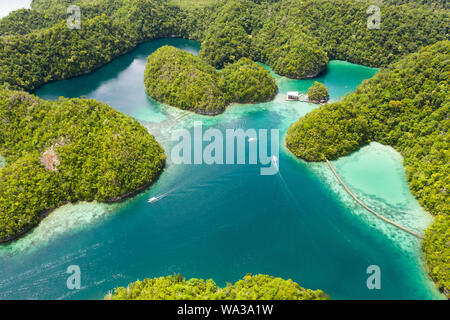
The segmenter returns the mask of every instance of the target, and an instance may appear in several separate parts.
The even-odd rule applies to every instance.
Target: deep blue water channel
[[[92,73],[75,78],[46,85],[34,93],[44,99],[56,99],[60,96],[93,98],[109,104],[114,108],[139,120],[163,145],[169,157],[167,167],[156,184],[141,194],[120,204],[81,203],[60,208],[43,221],[31,234],[11,244],[0,246],[0,299],[101,299],[109,290],[140,279],[180,273],[187,278],[212,278],[221,286],[238,280],[248,273],[262,273],[294,280],[304,287],[323,290],[334,299],[431,299],[441,297],[427,276],[420,257],[419,241],[377,221],[348,198],[323,164],[309,164],[293,157],[282,145],[289,124],[318,106],[300,102],[284,102],[286,91],[305,92],[314,80],[322,81],[330,90],[331,99],[336,101],[376,73],[375,69],[340,61],[331,61],[326,73],[316,79],[293,80],[276,76],[280,92],[274,101],[252,105],[232,105],[224,114],[214,117],[199,116],[158,103],[145,95],[143,80],[146,57],[163,44],[169,44],[193,53],[199,50],[199,43],[182,39],[161,39],[140,45],[133,51]],[[223,131],[230,128],[279,129],[281,146],[279,160],[280,175],[260,176],[260,165],[176,165],[170,162],[171,134],[175,129],[184,128],[192,131],[193,121],[203,121],[204,128],[213,127]],[[386,214],[419,231],[423,231],[430,219],[410,194],[398,154],[386,147],[371,145],[335,163],[346,181],[361,197]],[[66,268],[77,264],[81,270],[81,290],[69,290],[66,286]],[[366,285],[368,265],[378,265],[381,269],[381,290],[369,290]],[[158,197],[159,201],[148,203],[150,197]]]

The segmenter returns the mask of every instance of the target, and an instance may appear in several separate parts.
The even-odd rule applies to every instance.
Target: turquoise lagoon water
[[[281,147],[279,161],[280,173],[272,176],[260,176],[260,165],[176,165],[170,162],[156,184],[138,196],[118,204],[82,203],[67,205],[56,210],[28,235],[12,244],[0,246],[0,299],[100,299],[113,288],[140,279],[180,273],[185,277],[212,278],[220,285],[236,281],[248,273],[260,273],[292,279],[307,288],[322,289],[335,299],[435,299],[441,297],[427,276],[420,255],[420,242],[412,236],[383,223],[355,204],[338,183],[325,164],[303,162]],[[143,44],[130,53],[90,74],[44,86],[35,93],[45,99],[56,99],[60,96],[93,98],[109,103],[112,107],[136,118],[153,133],[169,154],[173,143],[169,136],[174,129],[185,128],[192,131],[194,121],[203,121],[204,128],[213,127],[223,131],[229,128],[280,129],[281,146],[289,125],[318,106],[300,102],[284,102],[286,91],[305,92],[314,80],[322,81],[330,90],[331,99],[335,101],[353,90],[365,79],[372,77],[377,70],[340,61],[331,61],[326,73],[316,79],[306,80],[293,80],[276,76],[280,91],[274,101],[253,105],[232,105],[225,113],[215,117],[200,116],[161,104],[145,96],[143,77],[146,56],[162,45],[169,44],[196,53],[199,48],[198,43],[182,39],[162,39]],[[432,220],[418,204],[408,189],[400,155],[388,147],[373,143],[350,155],[333,162],[342,177],[358,196],[378,211],[411,229],[422,233]],[[369,290],[366,285],[368,265],[378,265],[381,269],[381,290]],[[68,290],[66,269],[69,265],[78,265],[81,270],[81,290]],[[148,204],[149,197],[158,197],[159,201]]]

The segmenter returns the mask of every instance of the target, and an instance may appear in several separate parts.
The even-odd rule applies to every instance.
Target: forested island
[[[335,159],[348,154],[373,141],[392,146],[402,154],[409,184],[412,192],[427,211],[436,216],[434,223],[426,233],[423,248],[431,276],[446,294],[450,293],[449,265],[450,247],[449,249],[450,227],[448,192],[450,166],[448,149],[450,138],[449,128],[450,96],[449,73],[450,41],[443,41],[424,48],[415,53],[405,56],[399,61],[384,69],[358,87],[356,91],[338,102],[324,106],[309,113],[289,128],[286,139],[286,145],[295,155],[308,161],[321,161],[325,159]]]
[[[315,81],[313,85],[307,90],[308,101],[315,103],[324,103],[328,101],[329,97],[329,95],[327,87],[323,84],[316,81]]]
[[[277,86],[275,80],[265,68],[247,58],[242,58],[236,62],[229,64],[219,72],[212,66],[200,58],[184,51],[170,46],[163,46],[150,55],[147,61],[144,79],[145,86],[149,96],[159,101],[187,110],[203,114],[213,115],[223,112],[228,104],[235,102],[246,103],[264,102],[273,98],[277,92]]]
[[[165,159],[164,150],[147,130],[135,120],[95,100],[73,99],[62,99],[55,102],[42,100],[25,92],[9,90],[0,86],[0,153],[6,160],[6,166],[0,169],[0,243],[13,240],[35,226],[50,211],[66,203],[81,201],[94,201],[109,202],[121,200],[148,186],[155,181],[164,167]]]
[[[166,36],[179,36],[202,42],[200,56],[217,69],[245,57],[268,64],[278,74],[298,79],[315,76],[325,69],[328,59],[338,59],[376,67],[385,66],[407,53],[415,52],[422,47],[448,38],[449,17],[447,11],[409,4],[380,7],[383,18],[383,28],[375,31],[367,28],[367,7],[369,2],[348,0],[309,0],[259,1],[243,0],[213,1],[210,6],[185,9],[162,0],[138,0],[125,2],[114,0],[86,1],[80,0],[70,3],[79,5],[83,15],[82,29],[68,29],[63,17],[67,17],[65,1],[33,1],[31,10],[23,9],[0,21],[0,36],[4,39],[0,43],[0,83],[6,82],[16,88],[32,91],[44,84],[52,81],[70,78],[93,70],[109,62],[145,41]]]
[[[243,279],[238,281],[234,284],[228,284],[225,288],[218,287],[212,279],[205,280],[201,279],[191,279],[187,280],[179,274],[177,275],[144,280],[132,283],[126,288],[122,287],[114,289],[114,292],[105,296],[105,300],[330,300],[329,296],[320,290],[314,290],[302,288],[296,283],[291,280],[286,280],[266,275],[246,275]]]
[[[325,70],[330,58],[383,68],[378,74],[340,102],[321,107],[291,126],[286,139],[287,146],[296,155],[308,161],[320,161],[345,155],[374,140],[392,146],[403,155],[409,184],[414,195],[436,219],[427,231],[422,245],[430,275],[448,297],[450,290],[449,254],[450,229],[448,197],[449,176],[448,145],[448,101],[449,13],[445,1],[391,0],[385,5],[380,4],[383,27],[375,31],[367,27],[367,7],[373,2],[348,0],[254,0],[212,1],[210,6],[179,7],[171,1],[155,0],[122,1],[118,0],[75,0],[70,3],[79,5],[83,14],[81,29],[67,29],[67,1],[33,0],[32,9],[19,10],[0,20],[0,154],[7,160],[0,172],[0,236],[1,241],[12,240],[36,224],[49,211],[65,203],[83,200],[114,201],[140,190],[154,181],[164,166],[164,153],[158,143],[134,120],[94,100],[64,99],[57,102],[43,101],[28,93],[49,82],[66,79],[95,70],[146,41],[167,36],[178,36],[202,42],[199,58],[183,64],[216,78],[209,88],[220,95],[207,98],[201,88],[199,103],[186,105],[178,91],[172,98],[159,85],[161,100],[182,108],[215,113],[221,112],[229,101],[252,102],[261,97],[250,90],[238,92],[233,85],[241,82],[241,68],[253,74],[257,68],[253,61],[265,63],[278,74],[296,79],[315,77]],[[268,89],[261,99],[269,99],[273,93]],[[224,68],[223,79],[215,71]],[[249,89],[256,84],[250,79]]]

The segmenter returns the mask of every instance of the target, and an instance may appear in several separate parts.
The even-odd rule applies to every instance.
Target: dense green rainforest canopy
[[[286,139],[287,146],[295,155],[309,161],[319,161],[325,158],[334,159],[352,152],[373,140],[396,148],[403,156],[408,182],[413,193],[427,210],[434,215],[438,216],[433,227],[427,233],[423,246],[432,277],[438,282],[441,288],[449,288],[449,270],[450,204],[448,200],[448,189],[450,182],[449,140],[450,87],[449,83],[450,67],[450,41],[443,41],[422,49],[417,53],[411,54],[378,73],[358,87],[356,91],[338,102],[324,106],[309,113],[289,128]]]
[[[184,51],[170,46],[163,46],[150,55],[147,61],[144,79],[147,92],[152,98],[177,107],[203,114],[214,115],[224,111],[226,105],[233,102],[248,103],[264,102],[271,99],[277,94],[277,86],[275,80],[265,68],[247,58],[242,58],[238,61],[228,65],[218,73],[212,66],[200,58]]]
[[[327,87],[323,84],[316,81],[315,81],[313,85],[309,88],[307,92],[308,98],[309,101],[317,103],[324,102],[328,101],[329,97],[329,95]]]
[[[100,67],[145,41],[166,36],[181,36],[202,42],[200,57],[216,68],[223,68],[245,57],[268,64],[279,74],[294,78],[313,77],[325,69],[329,59],[339,59],[371,66],[388,68],[339,103],[322,107],[291,128],[287,142],[295,154],[309,160],[320,161],[323,154],[331,158],[346,154],[373,140],[394,146],[403,154],[411,189],[424,207],[438,217],[427,232],[423,245],[430,274],[444,292],[449,293],[449,259],[448,176],[448,95],[449,61],[448,42],[442,42],[399,60],[404,56],[439,41],[448,40],[449,12],[444,1],[412,0],[387,0],[391,5],[378,4],[381,10],[381,29],[367,29],[367,8],[373,1],[339,0],[243,0],[213,1],[206,7],[193,6],[187,9],[172,5],[172,1],[153,0],[72,0],[69,4],[79,4],[82,14],[82,27],[78,30],[68,29],[66,24],[68,0],[33,0],[32,10],[19,10],[0,20],[0,85],[5,82],[10,88],[31,91],[46,83],[79,75]],[[43,102],[24,93],[1,89],[2,132],[0,150],[9,163],[0,171],[0,183],[8,186],[0,189],[2,227],[0,237],[4,238],[22,231],[35,223],[43,212],[68,201],[87,199],[109,200],[152,181],[163,162],[162,151],[148,134],[137,123],[105,106],[91,100],[66,100],[58,102]],[[98,134],[114,145],[117,141],[110,137],[139,137],[123,153],[108,146],[104,159],[96,153],[105,141],[69,152],[73,148],[91,141],[80,137]],[[128,154],[144,156],[145,164],[107,158],[107,154]],[[91,161],[100,161],[103,167],[112,169],[85,176]],[[56,162],[50,161],[48,165],[57,167],[59,171],[48,171],[42,165],[41,158],[54,159],[54,154],[59,155]],[[114,121],[123,131],[114,132],[112,125],[103,126],[103,121]],[[41,124],[34,119],[49,119],[44,132]],[[83,106],[92,108],[90,117],[84,116]],[[84,126],[90,119],[98,119],[94,124]],[[75,138],[65,137],[64,132],[72,132]],[[81,156],[86,161],[66,160]],[[12,123],[17,123],[13,130],[6,130]],[[141,166],[148,175],[138,174]],[[150,154],[142,145],[152,146]],[[329,142],[332,136],[343,139]],[[108,183],[102,182],[106,171]],[[8,123],[10,115],[17,121]],[[24,143],[11,143],[24,138]],[[19,118],[17,111],[27,115]],[[83,187],[79,182],[89,179]],[[24,126],[29,120],[34,125]],[[152,177],[143,182],[141,177]],[[115,117],[106,116],[110,111]],[[302,146],[311,152],[306,154]]]
[[[0,170],[0,241],[13,239],[36,225],[45,213],[67,202],[86,201],[116,201],[149,185],[156,179],[164,166],[165,156],[162,148],[143,126],[133,119],[95,100],[65,99],[54,102],[42,100],[27,93],[0,88],[0,154],[6,158],[7,165]]]
[[[45,83],[78,75],[99,67],[134,48],[139,43],[159,37],[177,35],[203,42],[199,55],[218,69],[245,56],[267,64],[279,74],[294,78],[312,77],[325,69],[328,59],[339,59],[377,67],[387,65],[404,54],[417,51],[420,47],[448,38],[449,15],[447,11],[420,6],[381,6],[382,29],[367,29],[367,11],[369,2],[349,0],[308,0],[260,1],[240,0],[218,1],[207,7],[184,10],[163,0],[103,0],[93,1],[85,0],[71,1],[71,4],[79,4],[82,12],[82,29],[68,29],[63,18],[67,17],[67,2],[62,0],[56,1],[41,0],[33,3],[34,10],[22,10],[0,21],[0,35],[4,37],[0,44],[0,82],[8,82],[13,86],[31,91]]]
[[[265,275],[246,275],[243,279],[238,281],[234,284],[229,284],[224,288],[219,288],[211,278],[205,281],[202,279],[191,279],[187,280],[180,275],[170,276],[134,282],[126,288],[122,287],[115,289],[113,293],[106,296],[105,299],[112,300],[329,300],[329,298],[322,290],[312,290],[303,288],[291,280],[285,280]]]

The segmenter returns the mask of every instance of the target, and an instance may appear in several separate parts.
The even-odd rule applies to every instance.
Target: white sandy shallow
[[[401,225],[420,234],[432,223],[432,217],[420,205],[411,193],[405,175],[402,156],[393,148],[374,142],[347,156],[332,162],[338,173],[346,184],[358,198],[375,211]],[[403,249],[410,252],[417,252],[417,244],[419,240],[405,232],[381,220],[360,206],[353,199],[338,182],[336,178],[325,163],[309,163],[308,165],[327,185],[339,198],[344,205],[349,208],[354,215],[387,236]]]

